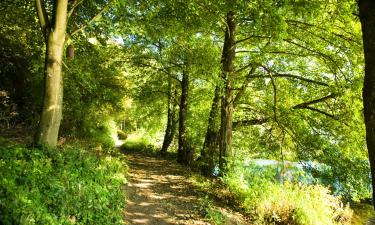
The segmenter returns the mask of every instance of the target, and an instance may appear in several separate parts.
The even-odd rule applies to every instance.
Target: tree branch
[[[345,36],[342,34],[341,34],[334,32],[330,32],[325,29],[325,28],[318,26],[317,25],[304,22],[295,20],[287,20],[285,21],[289,24],[296,25],[294,26],[302,25],[306,27],[313,27],[320,30],[324,31],[340,38],[350,43],[355,43],[358,45],[362,44],[360,43],[356,40],[350,37]],[[341,27],[335,26],[341,29],[346,33],[350,34],[351,36],[355,36]],[[303,29],[302,27],[301,29]]]
[[[325,101],[325,100],[333,98],[337,97],[336,96],[336,94],[332,93],[330,95],[317,99],[302,103],[299,104],[293,107],[293,109],[299,109],[304,108],[310,105]]]
[[[284,78],[290,78],[299,80],[304,81],[306,82],[315,84],[328,87],[329,85],[323,82],[313,80],[299,76],[291,74],[281,74],[277,73],[273,75],[271,75],[275,78],[279,77]],[[271,78],[271,76],[269,75],[254,75],[250,77],[253,78]]]
[[[310,105],[315,104],[321,102],[323,102],[328,99],[335,98],[336,96],[336,94],[332,93],[331,94],[321,98],[313,100],[307,102],[301,103],[291,108],[294,109],[308,109],[317,112],[333,119],[338,119],[333,115],[316,108],[311,107]]]
[[[270,74],[271,81],[273,88],[273,106],[274,120],[277,124],[278,123],[277,112],[277,88],[275,82],[271,73]]]
[[[84,0],[74,0],[73,4],[69,11],[68,12],[68,16],[67,14],[68,19],[70,18],[74,11],[76,7],[80,5]]]
[[[167,70],[168,68],[172,68],[173,67],[161,68],[155,66],[140,62],[132,62],[133,64],[137,64],[143,66],[148,67],[157,71],[158,71],[162,72],[166,74],[173,79],[179,82],[182,82],[179,80],[168,71]]]
[[[241,68],[233,72],[236,73],[242,72],[242,71],[255,65],[254,63],[250,63]]]
[[[336,68],[340,71],[341,74],[345,77],[345,76],[341,69],[335,60],[332,59],[332,57],[319,51],[312,49],[300,44],[293,41],[289,39],[283,39],[288,43],[289,43],[306,50],[307,51],[314,53],[314,54],[332,62]]]
[[[244,82],[239,90],[239,91],[235,97],[233,101],[234,107],[235,107],[239,100],[244,94],[246,90],[246,86],[247,87],[249,82],[250,82],[251,75],[256,71],[256,67],[252,67],[250,71],[246,77]]]
[[[319,109],[314,108],[309,106],[306,106],[298,109],[307,109],[317,112],[333,119],[337,120],[337,118],[333,115],[323,111]]]
[[[47,35],[50,25],[48,17],[45,6],[44,0],[35,0],[35,5],[39,22],[44,38],[47,39]]]
[[[234,121],[233,124],[233,129],[236,129],[243,126],[260,125],[261,125],[269,121],[269,118],[262,118],[258,119],[252,119],[248,120]]]
[[[71,33],[70,36],[73,36],[78,33],[82,31],[87,27],[94,21],[102,15],[100,14],[102,14],[107,10],[108,10],[110,6],[114,0],[110,0],[112,1],[109,1],[107,5],[103,7],[100,11],[89,20],[87,21],[85,25],[82,26],[76,30]]]
[[[269,73],[265,75],[255,75],[248,77],[251,78],[265,78],[278,77],[291,78],[296,79],[307,82],[312,83],[319,85],[326,86],[328,87],[329,85],[323,82],[319,81],[317,81],[299,76],[291,74],[286,74],[278,73],[274,71],[263,65],[258,64],[265,70]],[[248,66],[251,64],[247,65]]]
[[[253,35],[251,36],[250,36],[246,38],[236,41],[235,44],[236,45],[242,42],[244,42],[253,38],[262,38],[266,39],[267,38],[272,38],[269,36],[265,36]]]
[[[245,50],[241,51],[236,51],[236,53],[247,53],[264,54],[282,54],[295,56],[302,57],[312,56],[313,55],[305,54],[301,54],[292,52],[280,51],[270,51],[266,52],[258,51],[248,51]]]

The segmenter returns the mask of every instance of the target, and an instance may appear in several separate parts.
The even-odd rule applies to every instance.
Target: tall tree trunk
[[[371,170],[372,177],[373,197],[373,204],[375,208],[375,139],[375,2],[372,0],[359,0],[360,20],[362,25],[363,41],[364,46],[365,66],[365,74],[363,92],[364,115],[366,130],[366,139]]]
[[[184,70],[181,85],[180,111],[179,112],[179,124],[178,145],[178,162],[182,164],[189,165],[192,159],[192,151],[190,147],[188,142],[187,123],[188,103],[189,81],[189,74],[185,71]]]
[[[54,7],[54,12],[52,16],[52,22],[50,26],[45,24],[45,28],[41,27],[46,39],[46,54],[44,74],[44,80],[45,84],[43,106],[40,120],[37,132],[35,136],[35,142],[39,144],[44,144],[54,148],[57,143],[59,129],[62,116],[62,95],[63,97],[62,61],[67,23],[67,14],[68,0],[56,0]],[[38,15],[40,19],[40,14],[38,11]],[[47,17],[43,19],[47,21]],[[37,8],[38,10],[38,3]]]
[[[166,155],[168,149],[170,145],[173,140],[174,135],[176,126],[176,107],[177,109],[176,100],[176,92],[177,91],[173,91],[174,87],[172,84],[172,80],[173,79],[169,78],[168,83],[168,106],[167,121],[167,125],[164,138],[162,147],[160,153],[162,155]],[[174,96],[173,97],[173,92],[174,92]]]
[[[232,130],[233,118],[234,106],[233,102],[234,98],[233,93],[233,77],[234,69],[235,47],[235,38],[236,24],[234,20],[235,13],[231,11],[227,13],[227,25],[225,33],[225,37],[222,56],[222,77],[224,85],[223,91],[221,99],[221,114],[220,143],[220,166],[222,169],[225,163],[223,158],[233,155],[231,147],[232,143]]]
[[[214,167],[215,161],[215,155],[217,155],[217,150],[219,146],[219,127],[217,123],[217,117],[219,116],[220,92],[220,87],[216,85],[215,89],[214,96],[211,107],[208,122],[207,130],[203,147],[201,154],[202,160],[204,164],[202,173],[203,172],[207,176],[211,174]]]

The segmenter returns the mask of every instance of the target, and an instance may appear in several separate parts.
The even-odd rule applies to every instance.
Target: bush
[[[117,132],[118,138],[121,140],[126,140],[128,136],[124,131],[118,129]]]
[[[2,147],[0,153],[0,224],[122,224],[122,214],[125,199],[122,187],[126,181],[125,176],[126,168],[119,158],[111,156],[98,157],[93,153],[73,146],[53,150],[45,148],[27,148],[20,146],[8,146]]]
[[[344,207],[340,199],[330,194],[328,189],[319,185],[307,185],[289,182],[282,184],[278,183],[275,178],[275,174],[273,169],[265,169],[255,165],[251,165],[247,168],[238,164],[232,164],[223,179],[224,182],[235,196],[242,206],[251,216],[254,220],[254,224],[284,224],[307,225],[317,225],[350,224],[352,213],[348,206]]]
[[[151,144],[149,142],[146,138],[135,135],[131,137],[130,134],[124,143],[121,147],[121,149],[125,152],[141,152],[153,155],[157,153],[158,149],[156,148]]]

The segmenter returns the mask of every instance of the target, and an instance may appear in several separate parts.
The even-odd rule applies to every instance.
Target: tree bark
[[[222,56],[222,78],[224,85],[223,91],[221,99],[221,114],[220,143],[220,158],[219,160],[220,168],[223,168],[225,163],[225,158],[233,155],[232,148],[232,128],[234,107],[233,84],[234,67],[235,49],[235,40],[236,24],[234,20],[235,13],[231,11],[227,13],[227,25],[225,33],[225,37]]]
[[[361,20],[362,28],[364,49],[365,63],[365,74],[363,92],[364,116],[365,123],[366,129],[366,139],[367,145],[372,178],[373,196],[373,200],[375,199],[375,131],[375,2],[372,0],[359,0],[360,22]],[[375,208],[375,201],[373,201],[374,208]]]
[[[54,4],[54,12],[52,16],[52,23],[50,29],[49,26],[41,23],[42,30],[46,38],[46,55],[44,73],[44,80],[45,84],[42,113],[40,119],[37,132],[35,136],[35,143],[46,145],[51,147],[55,147],[57,143],[59,129],[62,116],[63,81],[62,76],[62,58],[63,54],[67,23],[67,16],[68,0],[57,0]],[[38,13],[39,19],[44,13]],[[46,18],[39,20],[46,21]],[[37,0],[36,2],[42,2]]]
[[[220,87],[216,85],[215,89],[214,96],[211,107],[208,122],[207,130],[203,147],[201,154],[201,157],[204,165],[203,166],[202,171],[207,177],[211,174],[215,165],[215,156],[217,156],[217,150],[219,146],[219,128],[217,123],[217,119],[220,113],[219,109],[220,103]]]
[[[174,88],[172,84],[172,78],[169,78],[168,83],[168,106],[167,121],[167,125],[164,138],[162,147],[160,153],[162,155],[166,155],[167,152],[170,145],[173,140],[174,135],[176,126],[176,107],[177,109],[176,101],[175,96],[176,98],[176,91],[173,97],[173,90]]]
[[[189,74],[185,71],[184,70],[181,85],[180,111],[179,112],[179,124],[178,145],[178,159],[177,161],[182,164],[188,165],[191,163],[192,159],[192,154],[193,154],[192,150],[189,145],[188,141],[187,122],[188,104],[189,82]]]

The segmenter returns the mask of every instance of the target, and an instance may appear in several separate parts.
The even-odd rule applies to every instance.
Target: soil
[[[133,153],[127,155],[129,170],[129,181],[125,191],[127,195],[127,204],[125,212],[125,218],[126,224],[146,224],[159,225],[168,224],[195,225],[214,224],[205,219],[199,201],[199,197],[202,193],[195,189],[191,181],[188,176],[188,169],[172,161],[161,159],[140,154]],[[223,224],[245,224],[240,216],[234,214],[232,215],[230,210],[223,208],[219,208],[224,215],[228,218]]]

